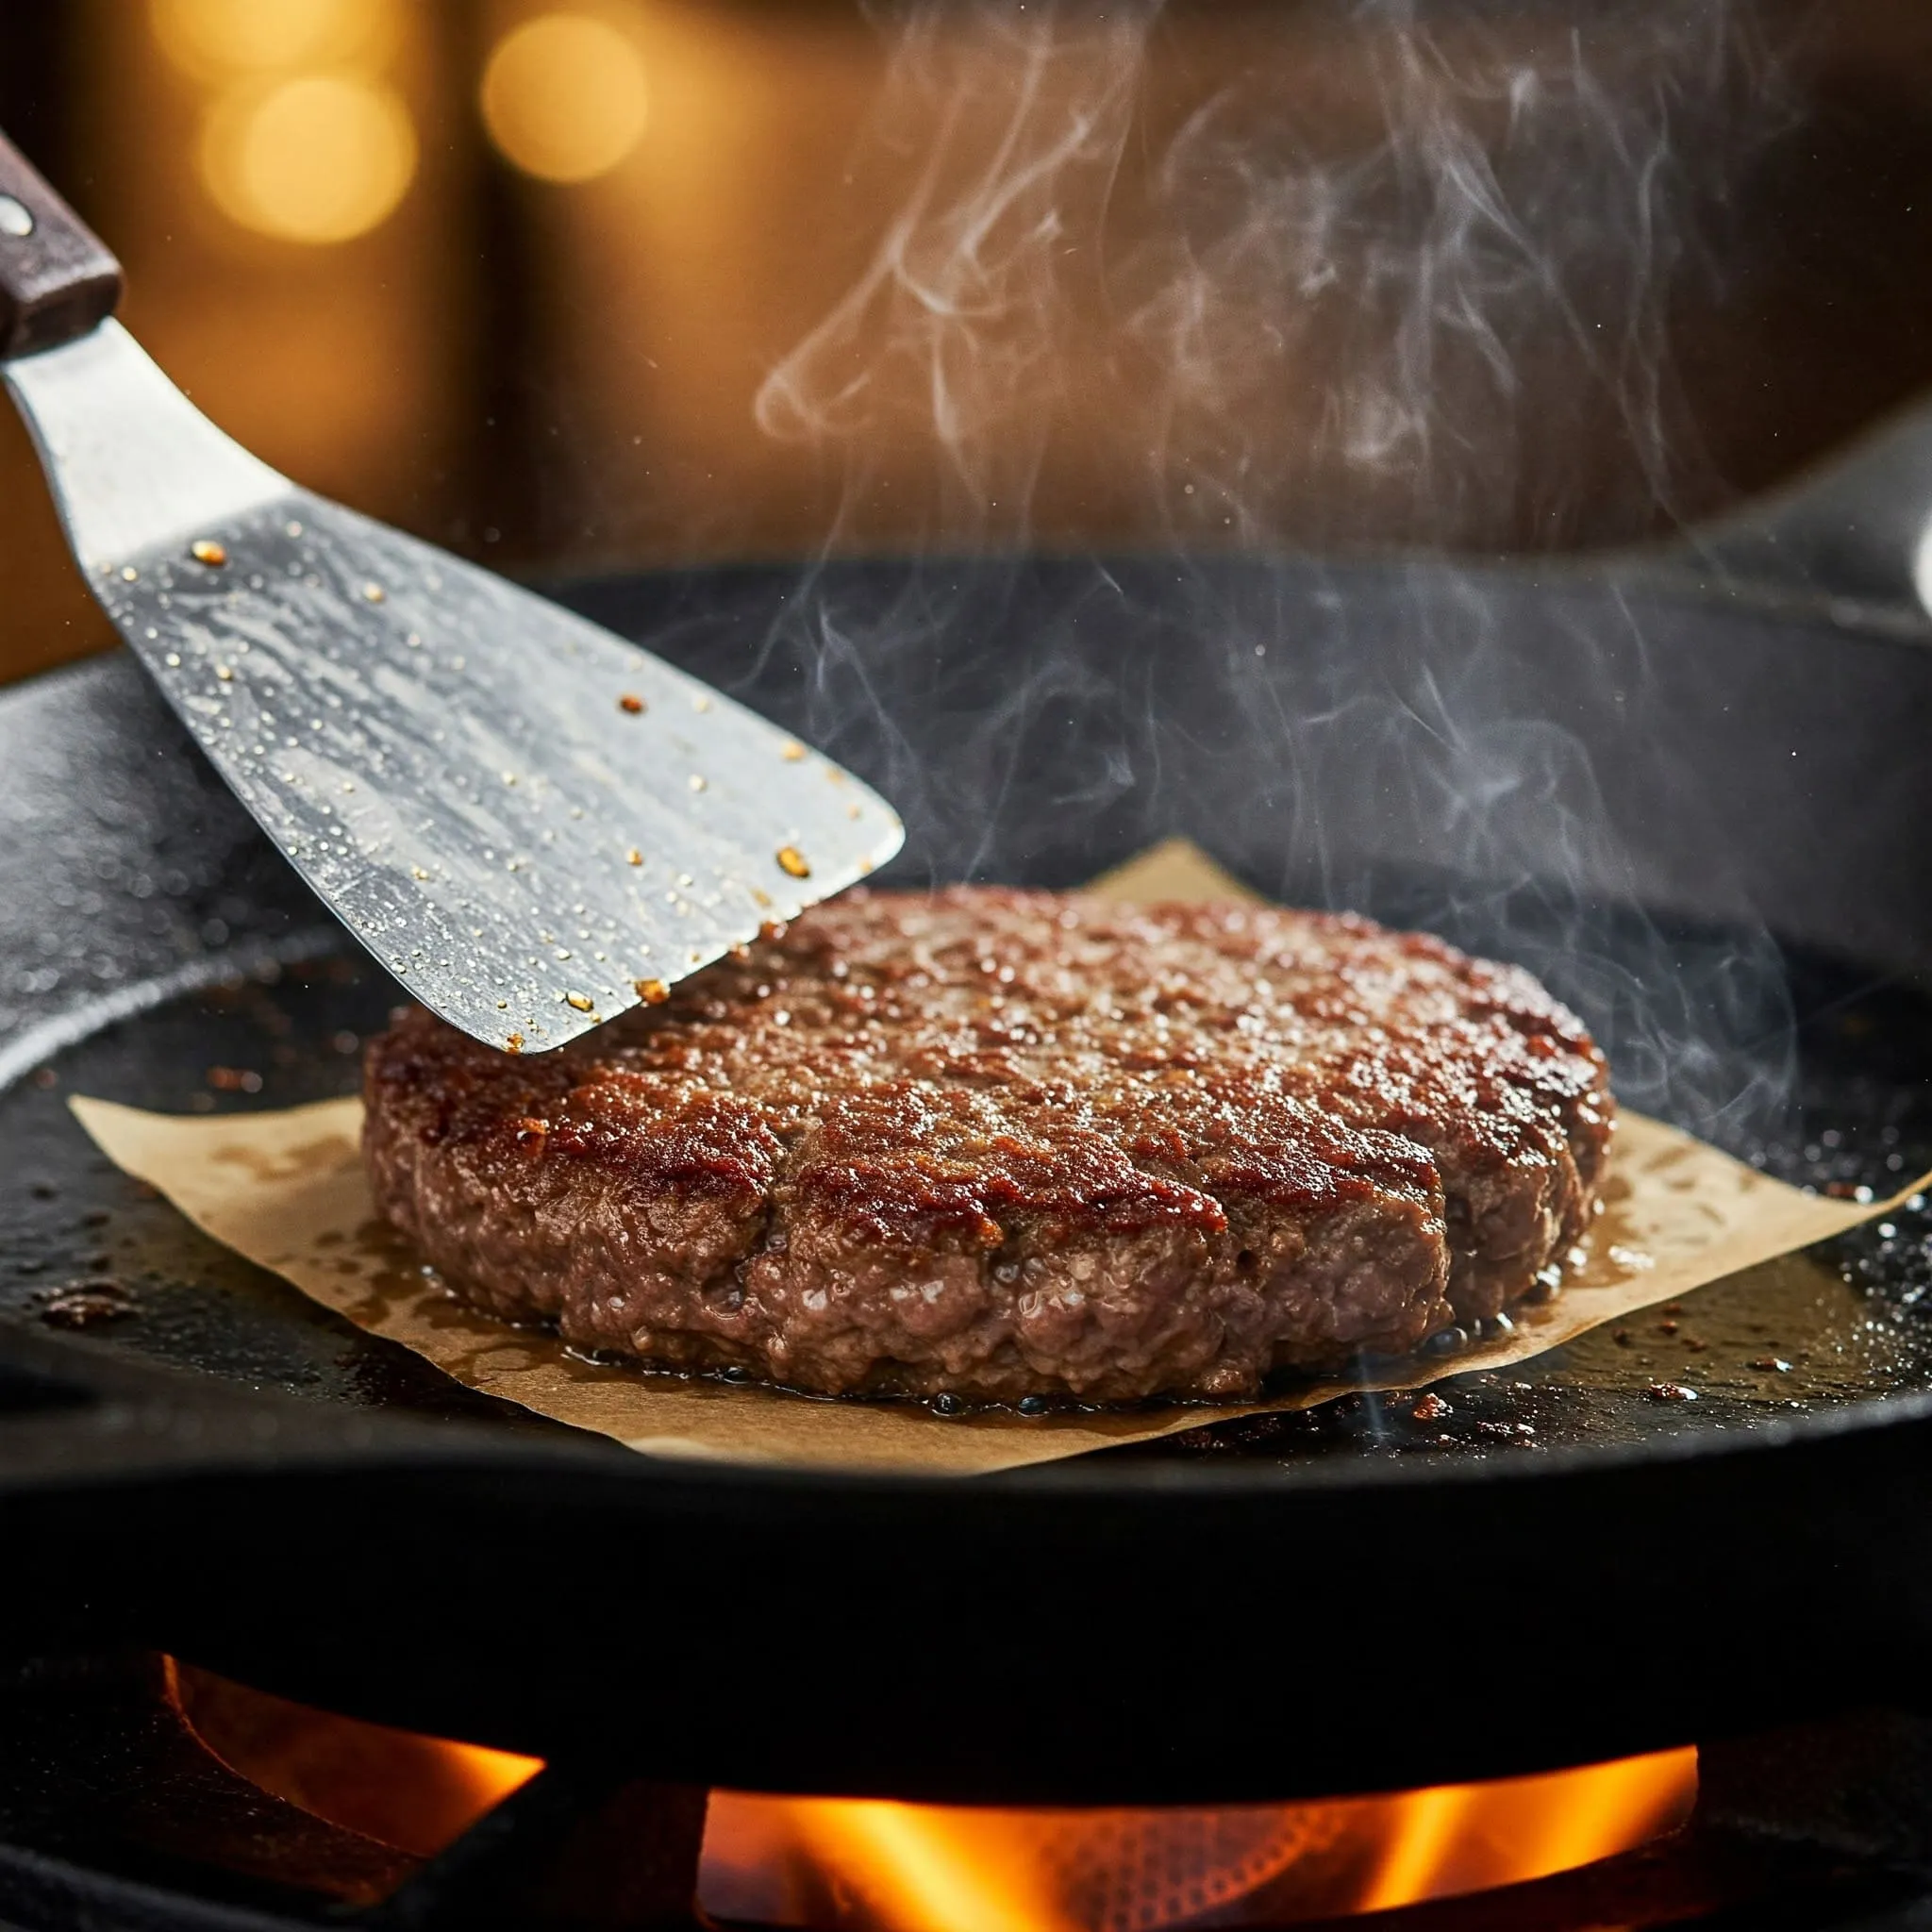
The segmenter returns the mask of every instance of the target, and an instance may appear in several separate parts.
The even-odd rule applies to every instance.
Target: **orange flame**
[[[871,1921],[894,1932],[1076,1932],[1073,1922],[1064,1915],[1039,1861],[1010,1855],[1011,1843],[982,1815],[939,1807],[922,1807],[879,1801],[738,1799],[726,1803],[779,1805],[803,1851],[829,1876],[841,1877],[863,1898]],[[721,1827],[728,1835],[728,1808],[708,1832],[708,1848],[715,1857]]]
[[[1213,1909],[1237,1924],[1241,1901],[1251,1899],[1271,1924],[1367,1912],[1548,1876],[1631,1849],[1683,1824],[1696,1793],[1696,1753],[1685,1749],[1533,1776],[1304,1804],[1191,1809],[1016,1810],[714,1793],[705,1840],[701,1900],[724,1918],[865,1932],[1157,1932]],[[169,1666],[177,1704],[212,1752],[257,1785],[326,1820],[420,1857],[440,1852],[541,1768],[541,1760],[347,1720],[246,1689],[189,1666]]]
[[[1543,1877],[1631,1849],[1684,1823],[1696,1791],[1696,1752],[1686,1749],[1535,1776],[1298,1805],[1186,1810],[1017,1811],[715,1794],[707,1834],[705,1902],[724,1916],[907,1932],[1152,1932],[1264,1893],[1271,1924],[1375,1910]]]
[[[1367,1911],[1533,1879],[1581,1866],[1645,1842],[1685,1823],[1696,1792],[1696,1753],[1683,1749],[1556,1773],[1357,1802],[1379,1808],[1384,1824],[1384,1850],[1374,1875],[1353,1909]]]
[[[311,1814],[402,1851],[426,1857],[444,1848],[542,1768],[539,1759],[347,1719],[242,1686],[205,1671],[169,1659],[168,1682],[177,1707],[208,1748],[240,1775]]]

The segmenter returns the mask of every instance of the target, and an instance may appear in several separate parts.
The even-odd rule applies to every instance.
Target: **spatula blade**
[[[774,725],[649,653],[510,583],[290,484],[215,431],[111,322],[76,343],[7,365],[8,380],[33,427],[89,585],[222,775],[326,904],[419,1001],[474,1036],[514,1052],[558,1046],[883,864],[904,839],[898,817],[871,789]]]

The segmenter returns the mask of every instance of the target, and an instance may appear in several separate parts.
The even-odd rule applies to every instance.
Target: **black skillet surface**
[[[0,904],[14,1038],[0,1104],[0,1527],[17,1565],[5,1610],[20,1641],[125,1631],[292,1695],[397,1723],[542,1751],[610,1752],[658,1774],[748,1787],[1065,1801],[1278,1796],[1476,1776],[1684,1741],[1850,1701],[1915,1699],[1932,1612],[1932,1261],[1919,1213],[1491,1378],[1448,1384],[1451,1416],[1422,1427],[1391,1399],[977,1481],[841,1478],[650,1462],[475,1398],[215,1249],[94,1157],[63,1108],[75,1090],[165,1108],[284,1105],[353,1086],[355,1048],[395,990],[341,944],[186,751],[129,664],[112,660],[0,699],[8,826]],[[1579,1005],[1612,1050],[1622,1094],[1799,1178],[1878,1186],[1932,1162],[1931,650],[1896,613],[1850,625],[1624,575],[1566,577],[1146,561],[711,573],[586,586],[577,601],[820,741],[894,796],[913,831],[901,875],[1073,883],[1177,830],[1280,897],[1356,906],[1525,959]],[[67,1339],[42,1325],[51,1290],[114,1281],[134,1311]]]

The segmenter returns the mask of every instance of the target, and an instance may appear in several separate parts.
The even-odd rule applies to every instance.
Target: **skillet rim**
[[[858,555],[821,560],[836,570],[1024,570],[1031,566],[1241,568],[1326,577],[1340,586],[1361,577],[1443,589],[1640,599],[1812,633],[1821,646],[1857,641],[1922,655],[1932,633],[1889,610],[1738,581],[1702,568],[1681,550],[1516,561],[1406,556],[1323,558],[1286,552],[1149,552],[1109,558],[1086,553],[1019,550],[950,556]],[[1104,1479],[1085,1455],[978,1476],[978,1486],[1014,1491],[1208,1491],[1224,1497],[1248,1489],[1275,1497],[1295,1491],[1550,1479],[1574,1470],[1603,1471],[1789,1450],[1932,1420],[1932,1391],[1884,1394],[1733,1428],[1688,1421],[1680,1430],[1633,1442],[1552,1446],[1528,1457],[1494,1453],[1455,1457],[1325,1458],[1290,1467],[1264,1458],[1135,1463],[1113,1459]],[[82,1003],[26,1029],[52,1053],[71,1049],[108,1026],[231,972],[246,949],[226,946],[164,984],[150,975],[114,996]],[[669,587],[708,578],[794,580],[816,567],[783,558],[727,558],[697,564],[553,577],[537,586],[582,608],[649,583]],[[895,1491],[930,1485],[957,1491],[956,1476],[898,1472],[775,1468],[642,1457],[646,1479],[677,1478],[707,1484],[850,1485]],[[137,674],[125,649],[109,649],[0,688],[0,730],[15,706],[43,696],[92,691]],[[526,1457],[570,1463],[587,1451],[496,1438],[521,1467]],[[236,1391],[221,1371],[187,1368],[134,1354],[139,1366]],[[277,1391],[249,1399],[329,1413],[325,1403]],[[484,1441],[495,1436],[486,1424],[435,1424],[446,1442],[451,1428]],[[3,1093],[25,1075],[22,1064],[0,1087]],[[351,1466],[366,1470],[368,1451],[358,1451]],[[0,1465],[0,1494],[12,1486]]]

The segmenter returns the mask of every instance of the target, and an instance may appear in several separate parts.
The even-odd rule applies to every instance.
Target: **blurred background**
[[[1619,544],[1657,536],[1788,475],[1932,382],[1932,8],[1922,0],[1213,0],[1213,4],[873,6],[816,0],[3,0],[0,122],[122,256],[129,325],[214,419],[291,476],[463,553],[530,576],[726,557],[920,547],[1426,544],[1497,554]],[[108,636],[70,571],[23,433],[0,422],[0,679],[106,647]]]

